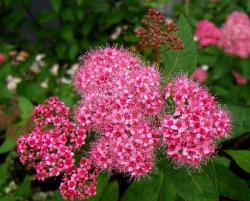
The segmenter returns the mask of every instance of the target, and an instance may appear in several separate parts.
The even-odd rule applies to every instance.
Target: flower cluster
[[[35,127],[32,132],[23,136],[18,139],[18,150],[21,162],[28,165],[36,170],[36,178],[42,180],[48,177],[63,174],[63,180],[60,186],[61,193],[64,198],[72,200],[76,198],[85,199],[96,193],[96,178],[101,171],[106,170],[110,172],[119,172],[127,174],[133,178],[137,178],[150,172],[154,166],[154,151],[161,143],[162,138],[167,147],[167,155],[178,163],[198,166],[206,158],[214,153],[215,147],[215,140],[228,134],[230,127],[230,118],[227,112],[219,108],[214,99],[206,90],[183,75],[167,85],[164,94],[166,103],[173,101],[173,113],[164,113],[164,99],[160,89],[161,77],[159,72],[153,64],[148,66],[135,56],[123,49],[115,48],[101,48],[90,52],[86,54],[82,63],[75,75],[75,88],[80,94],[81,98],[74,111],[74,119],[70,119],[70,110],[54,96],[34,109],[33,119],[35,123]],[[95,135],[89,138],[95,140],[90,143],[90,149],[83,151],[87,135]],[[80,161],[75,159],[76,154],[80,155]]]
[[[60,191],[63,197],[66,199],[74,200],[75,198],[84,199],[88,198],[89,196],[97,194],[96,193],[96,178],[99,172],[97,169],[93,168],[93,166],[91,160],[84,158],[81,159],[81,160],[78,168],[74,166],[70,170],[66,171],[64,175],[63,180],[60,186]]]
[[[195,34],[195,38],[196,36],[199,42],[200,46],[204,47],[205,46],[212,45],[216,45],[220,39],[221,33],[220,29],[217,28],[213,23],[208,20],[202,20],[197,23],[197,30]]]
[[[239,85],[246,85],[248,81],[248,79],[244,76],[237,72],[233,70],[232,69],[232,74],[236,83]]]
[[[195,35],[199,42],[200,46],[215,45],[225,50],[226,53],[230,55],[236,55],[242,58],[247,58],[250,53],[250,21],[248,17],[245,13],[241,12],[235,11],[228,16],[226,21],[221,28],[217,28],[213,23],[208,20],[202,20],[197,23],[197,30]]]
[[[75,165],[74,151],[78,150],[85,144],[86,132],[83,128],[76,125],[76,124],[69,120],[70,114],[69,108],[66,107],[63,103],[59,101],[57,97],[51,97],[42,104],[36,107],[33,112],[33,119],[35,123],[35,127],[31,133],[24,135],[18,139],[17,145],[17,149],[20,154],[20,160],[23,164],[27,164],[36,170],[36,174],[35,178],[39,180],[43,180],[49,177],[57,176],[62,173],[65,173],[64,182],[66,182],[67,178],[74,173],[76,168]],[[84,188],[78,193],[78,197],[82,197],[86,198],[96,193],[92,190],[85,190],[89,186],[83,182],[81,185],[72,187],[71,190],[78,188]],[[67,197],[72,199],[72,194],[69,190],[68,195],[64,190],[63,185],[67,184],[62,183],[61,191],[65,198]],[[88,172],[89,167],[82,167],[82,171]],[[83,179],[84,182],[87,178],[86,174],[84,178],[80,177],[79,179]],[[90,179],[95,179],[92,175]]]
[[[192,77],[194,80],[201,82],[203,82],[207,80],[208,76],[207,70],[206,70],[201,67],[197,67],[199,68],[196,68],[192,74],[191,78]]]
[[[165,16],[155,9],[149,9],[148,14],[143,17],[142,24],[143,24],[145,28],[141,27],[136,29],[135,32],[138,37],[140,40],[139,42],[141,46],[147,48],[145,47],[159,48],[164,45],[168,43],[170,47],[168,47],[172,50],[176,50],[183,49],[184,45],[182,41],[175,35],[174,36],[174,32],[178,31],[177,25],[171,20],[167,21]]]
[[[167,146],[167,155],[178,163],[181,164],[188,164],[192,166],[199,166],[202,161],[215,153],[215,140],[227,136],[230,129],[230,118],[229,113],[218,106],[213,96],[210,95],[206,89],[184,76],[180,76],[167,85],[165,91],[165,99],[174,102],[174,109],[173,114],[166,114],[164,117],[160,128],[162,132],[164,142]]]
[[[90,151],[91,158],[95,158],[95,165],[103,169],[115,170],[124,173],[128,173],[134,177],[138,177],[149,172],[153,166],[153,156],[155,145],[158,139],[156,131],[148,120],[161,111],[163,104],[159,88],[160,82],[160,75],[155,66],[146,66],[138,59],[125,50],[114,48],[106,48],[97,50],[86,55],[84,63],[76,74],[75,81],[76,87],[83,97],[81,102],[76,109],[75,116],[79,124],[87,128],[96,130],[100,133],[100,137],[93,144]]]
[[[230,15],[229,15],[225,23],[221,29],[221,38],[218,43],[218,47],[225,49],[226,52],[230,55],[237,55],[242,58],[247,58],[250,53],[250,21],[248,17],[245,13],[239,12],[234,12]]]

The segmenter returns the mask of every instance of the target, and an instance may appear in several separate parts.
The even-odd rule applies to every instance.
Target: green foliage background
[[[250,14],[250,0],[221,0],[216,3],[209,0],[175,1],[165,0],[149,1],[132,0],[126,1],[104,0],[74,0],[70,1],[56,0],[50,0],[48,8],[33,12],[34,2],[27,0],[1,0],[0,5],[0,52],[4,53],[5,59],[4,63],[0,65],[0,201],[29,200],[40,200],[61,201],[62,199],[57,189],[59,180],[54,177],[43,183],[32,180],[32,171],[19,163],[15,149],[17,137],[28,131],[31,125],[30,119],[34,105],[44,101],[49,96],[56,95],[69,106],[74,105],[78,99],[77,95],[71,85],[60,81],[62,77],[69,80],[73,77],[66,73],[74,64],[79,62],[78,56],[92,48],[109,44],[117,44],[122,45],[134,51],[140,51],[133,31],[139,24],[140,20],[149,7],[155,7],[165,12],[168,5],[172,10],[169,14],[178,24],[179,29],[178,36],[184,41],[185,49],[177,52],[166,52],[161,55],[161,68],[166,81],[181,72],[191,74],[196,67],[205,64],[209,66],[208,75],[208,80],[204,83],[225,107],[232,113],[233,125],[231,138],[221,142],[217,151],[218,156],[202,166],[198,171],[187,167],[176,168],[173,163],[164,156],[158,154],[155,170],[148,177],[142,178],[138,181],[130,181],[129,177],[110,176],[105,172],[98,177],[97,195],[89,199],[93,201],[133,201],[137,200],[150,201],[206,201],[229,200],[250,201],[250,195],[250,96],[250,85],[240,86],[235,83],[231,73],[233,69],[250,79],[250,57],[244,60],[234,56],[227,56],[223,51],[213,47],[199,48],[193,39],[196,21],[202,19],[208,19],[221,26],[229,14],[236,9]],[[39,52],[45,54],[44,66],[35,74],[30,68]],[[24,50],[29,53],[29,57],[20,62],[15,63],[9,55],[10,51],[20,51]],[[7,78],[10,74],[21,79],[15,91],[10,91],[7,87]],[[57,75],[51,74],[51,69],[54,64],[59,64],[59,70]],[[123,30],[114,40],[110,37],[117,29],[118,26]],[[42,88],[41,84],[44,80],[48,81],[48,87]],[[149,58],[147,53],[144,53],[145,59]]]

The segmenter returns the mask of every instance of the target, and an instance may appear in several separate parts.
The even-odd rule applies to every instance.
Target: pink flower
[[[229,15],[225,23],[221,29],[221,37],[219,41],[218,42],[218,47],[225,49],[226,52],[231,55],[237,55],[242,58],[247,58],[250,52],[250,22],[248,17],[245,13],[236,11]]]
[[[20,160],[23,164],[27,164],[36,170],[36,179],[43,180],[48,177],[54,176],[58,176],[62,172],[74,166],[74,149],[78,149],[84,145],[86,136],[85,130],[77,126],[69,120],[69,109],[63,103],[59,101],[57,97],[52,97],[43,104],[37,106],[34,110],[33,119],[36,124],[35,127],[31,133],[24,135],[18,139],[17,144],[17,150],[20,155]],[[70,142],[70,145],[67,144]]]
[[[195,80],[202,82],[206,81],[208,77],[208,74],[206,70],[204,70],[200,67],[196,68],[192,74],[192,78]]]
[[[234,76],[235,82],[239,85],[246,85],[248,81],[247,78],[237,72],[233,70],[232,72],[233,78]]]
[[[163,106],[163,102],[160,90],[160,74],[155,66],[146,66],[138,58],[134,57],[128,52],[122,49],[112,48],[108,48],[91,52],[85,57],[86,59],[76,75],[76,87],[80,93],[84,94],[82,101],[76,109],[75,116],[79,124],[90,130],[97,130],[100,134],[100,138],[92,145],[90,153],[91,157],[97,159],[93,162],[102,169],[116,170],[124,173],[128,173],[134,177],[138,177],[149,172],[153,168],[154,150],[157,140],[157,134],[150,121],[146,119],[158,114],[161,110]],[[102,82],[98,81],[104,71],[108,73]],[[97,61],[89,58],[98,58]],[[85,85],[86,81],[90,84]],[[100,56],[103,59],[99,60]],[[88,79],[93,78],[93,80]]]
[[[197,38],[201,47],[202,47],[210,45],[216,45],[221,36],[221,32],[213,23],[208,20],[199,20],[196,27],[196,31],[195,35]]]
[[[4,54],[0,52],[0,63],[1,65],[4,61]]]
[[[76,198],[82,199],[86,199],[96,194],[96,178],[99,172],[95,169],[93,169],[92,162],[88,159],[82,158],[80,162],[80,166],[79,168],[73,167],[65,172],[63,179],[63,181],[60,186],[60,191],[64,199],[69,199],[73,201]]]
[[[169,102],[173,101],[174,109],[169,111],[169,113],[164,116],[160,129],[163,135],[164,142],[167,146],[167,155],[179,164],[188,164],[192,166],[199,166],[203,160],[208,158],[215,153],[215,140],[223,137],[227,137],[230,130],[230,117],[229,113],[220,108],[217,104],[213,96],[208,93],[207,89],[202,87],[185,76],[180,76],[167,85],[165,91],[165,99]]]

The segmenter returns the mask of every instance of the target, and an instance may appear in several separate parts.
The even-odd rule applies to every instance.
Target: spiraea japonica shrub
[[[177,26],[172,20],[168,20],[156,10],[151,9],[142,21],[144,27],[136,29],[136,33],[139,38],[141,47],[151,49],[154,54],[154,64],[149,64],[143,61],[139,55],[134,55],[126,49],[118,47],[97,48],[88,52],[83,56],[81,65],[74,77],[74,85],[76,90],[80,95],[80,100],[72,110],[56,97],[49,98],[42,104],[36,106],[33,112],[33,120],[35,125],[31,132],[22,136],[18,140],[17,149],[20,155],[20,161],[35,170],[35,179],[44,180],[49,177],[64,175],[59,188],[61,195],[66,199],[75,200],[75,198],[86,199],[96,194],[96,179],[101,172],[107,171],[111,174],[121,173],[137,180],[153,171],[157,160],[156,151],[163,151],[175,164],[198,168],[204,162],[210,159],[215,153],[218,140],[229,136],[231,125],[229,112],[219,105],[214,96],[209,93],[208,89],[190,78],[185,71],[188,65],[192,66],[194,61],[185,62],[185,60],[195,60],[192,52],[184,52],[194,44],[188,44],[186,40],[191,37],[189,32],[185,38],[186,26],[185,19],[181,18]],[[87,138],[93,139],[87,147]],[[179,72],[180,68],[183,64],[183,72]]]

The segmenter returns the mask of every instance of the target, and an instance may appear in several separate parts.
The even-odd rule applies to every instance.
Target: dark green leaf
[[[161,55],[161,59],[163,62],[163,69],[167,80],[171,78],[171,76],[173,76],[181,72],[187,73],[190,74],[192,73],[196,66],[197,60],[196,47],[195,43],[193,39],[193,35],[191,31],[191,29],[186,20],[183,16],[181,16],[177,25],[179,29],[178,35],[181,40],[182,40],[184,44],[184,48],[183,50],[171,51],[166,51],[162,50],[163,52]]]
[[[70,41],[74,39],[74,35],[73,28],[70,26],[64,26],[61,31],[60,33],[61,33],[62,38],[68,41]]]
[[[49,11],[48,11],[43,10],[39,12],[38,15],[39,22],[44,23],[48,22],[55,19],[57,15],[56,14],[56,13]]]
[[[58,12],[60,10],[61,6],[61,0],[52,0],[50,1],[55,11]]]
[[[17,90],[20,95],[23,96],[29,97],[32,101],[38,102],[42,102],[46,97],[47,92],[46,89],[42,88],[38,83],[30,82],[23,82],[18,85]]]
[[[17,197],[11,196],[3,196],[5,197],[0,197],[0,201],[17,201],[18,200]]]
[[[108,184],[108,173],[106,172],[104,172],[100,174],[97,179],[97,188],[96,186],[97,191],[96,195],[91,197],[85,201],[99,201],[104,191]]]
[[[219,198],[217,190],[216,174],[213,169],[213,167],[207,167],[201,172],[195,171],[193,172],[186,167],[184,167],[177,169],[173,169],[171,172],[171,176],[175,185],[177,191],[180,196],[186,201],[214,201],[219,200]]]
[[[31,189],[31,182],[32,180],[30,176],[26,176],[16,191],[15,195],[18,197],[26,198],[30,195]]]
[[[250,200],[250,190],[247,183],[243,180],[238,177],[234,174],[226,167],[220,164],[216,164],[216,168],[218,183],[219,194],[222,196],[227,197],[233,199],[239,200],[248,201]]]
[[[232,126],[233,124],[232,133],[232,138],[237,137],[247,132],[250,132],[250,123],[249,125],[250,119],[250,107],[237,105],[228,105],[229,110],[232,114],[232,121],[233,119]]]
[[[235,161],[242,169],[250,173],[250,151],[244,150],[226,150],[226,151]]]
[[[140,179],[140,181],[136,181],[131,184],[125,194],[122,200],[123,201],[132,201],[136,200],[151,201],[162,201],[166,200],[170,201],[174,201],[176,197],[176,192],[173,184],[167,172],[165,172],[161,170],[156,173],[158,174],[153,174],[152,173],[150,177]]]
[[[16,145],[16,140],[12,138],[8,137],[9,138],[6,138],[2,144],[0,146],[0,154],[6,153],[12,150]]]
[[[118,200],[119,192],[119,185],[117,181],[114,181],[110,183],[109,184],[105,190],[105,191],[102,196],[101,199],[101,201],[116,201]]]
[[[32,113],[33,105],[30,101],[30,100],[24,97],[19,97],[19,107],[21,114],[21,118],[22,120],[26,120],[31,117]]]
[[[8,177],[8,165],[6,162],[0,165],[0,187],[4,184],[5,184],[6,181]]]

